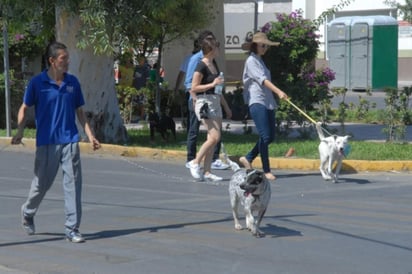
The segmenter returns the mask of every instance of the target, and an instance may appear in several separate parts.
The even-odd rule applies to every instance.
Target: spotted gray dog
[[[263,172],[253,169],[245,170],[247,169],[239,169],[232,175],[229,186],[230,199],[234,220],[236,230],[241,230],[243,229],[239,221],[238,209],[240,204],[244,207],[246,223],[246,227],[257,237],[263,237],[264,233],[259,228],[260,224],[265,213],[271,197],[271,187]],[[256,220],[252,213],[257,212]]]

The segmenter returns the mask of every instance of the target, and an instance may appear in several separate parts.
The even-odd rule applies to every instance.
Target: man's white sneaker
[[[230,166],[227,164],[223,162],[219,159],[216,159],[211,165],[211,169],[218,170],[224,170],[229,168]]]
[[[202,178],[201,174],[200,165],[195,163],[193,163],[193,160],[188,163],[189,167],[192,177],[196,179],[200,179]]]
[[[211,173],[206,174],[204,176],[205,180],[216,182],[217,181],[222,181],[223,179],[224,178],[215,175]]]
[[[189,169],[190,169],[190,161],[188,161],[187,163],[186,161],[185,167]]]

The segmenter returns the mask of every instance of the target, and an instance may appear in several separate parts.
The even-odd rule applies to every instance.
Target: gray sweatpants
[[[80,152],[78,143],[70,143],[61,145],[50,145],[40,146],[36,148],[34,171],[35,176],[32,181],[31,186],[27,200],[23,206],[23,214],[30,217],[35,215],[43,198],[52,185],[60,166],[63,174],[63,184],[65,207],[65,213],[66,217],[65,226],[67,231],[79,228],[80,224],[82,211],[81,204],[82,177],[81,170]]]

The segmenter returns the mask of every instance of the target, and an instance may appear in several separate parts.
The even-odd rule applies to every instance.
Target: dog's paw
[[[324,180],[328,181],[332,180],[332,177],[329,175],[324,175],[322,176]]]
[[[253,233],[256,231],[256,230],[253,224],[246,223],[246,228]]]
[[[251,230],[252,235],[256,237],[256,238],[260,238],[265,237],[265,233],[259,229],[255,227],[252,229]]]
[[[260,238],[265,237],[265,233],[262,231],[258,229],[257,229],[256,233],[253,235],[257,238]]]
[[[333,183],[338,183],[339,180],[337,175],[335,174],[334,174],[331,176],[332,178]]]
[[[235,225],[235,230],[243,230],[243,229],[242,225],[238,224]]]

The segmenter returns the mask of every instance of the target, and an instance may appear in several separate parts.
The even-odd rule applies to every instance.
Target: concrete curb
[[[183,164],[186,160],[186,151],[178,151],[140,147],[133,147],[108,144],[102,144],[102,148],[97,151],[93,151],[91,147],[88,143],[81,142],[80,145],[82,153],[93,154],[103,154],[115,156],[134,157],[142,157],[146,158],[179,161]],[[356,160],[344,160],[342,168],[342,171],[355,173],[361,171],[397,171],[401,172],[412,171],[412,161],[378,161]],[[319,170],[319,160],[315,159],[292,158],[270,158],[270,164],[273,169],[290,169],[294,170],[317,171]],[[10,142],[11,138],[5,137],[0,137],[0,152],[10,146]],[[35,139],[28,139],[24,138],[24,148],[26,149],[35,150]],[[257,168],[261,168],[260,160],[253,161],[253,166]],[[238,158],[234,157],[231,157],[232,160],[238,162]]]

